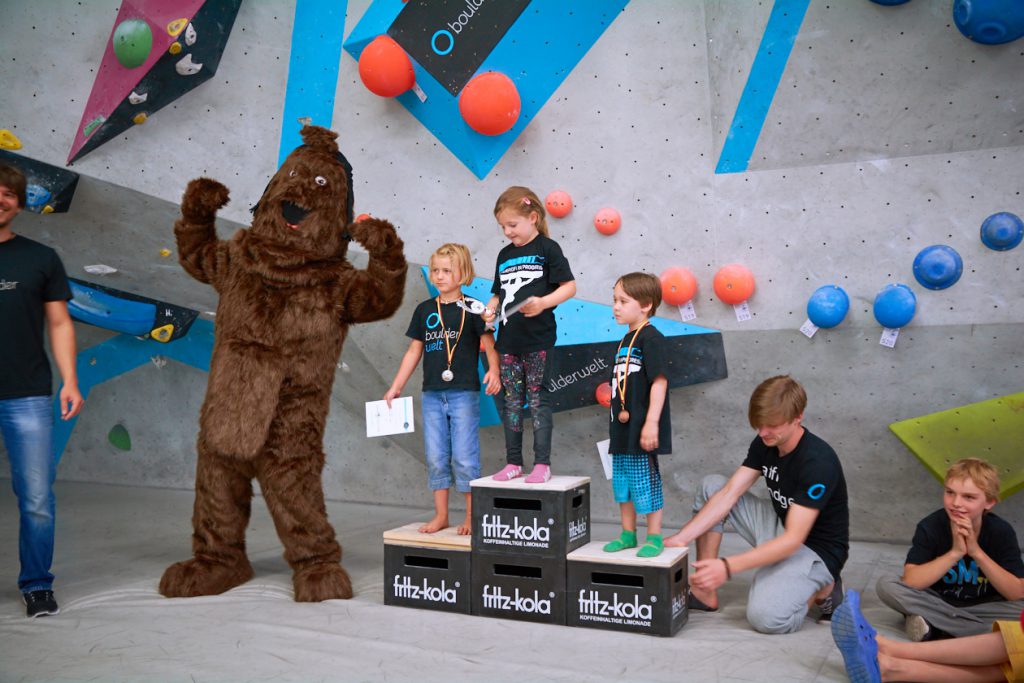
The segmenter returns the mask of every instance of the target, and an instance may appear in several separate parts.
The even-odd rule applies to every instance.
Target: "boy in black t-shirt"
[[[52,487],[56,476],[56,459],[52,450],[53,409],[51,403],[51,371],[44,344],[44,322],[49,334],[51,350],[63,382],[59,395],[60,416],[66,421],[76,416],[84,403],[77,384],[75,332],[66,303],[72,296],[63,265],[53,249],[14,233],[11,228],[14,219],[26,204],[27,178],[14,167],[0,165],[0,319],[5,327],[0,335],[0,429],[11,465],[11,474],[20,512],[19,555],[21,569],[18,582],[29,618],[59,613],[52,589],[54,577],[51,570],[55,532],[55,500]]]
[[[647,515],[647,534],[645,543],[637,552],[637,557],[655,557],[663,551],[661,528],[663,504],[662,484],[657,455],[671,453],[671,429],[667,391],[665,337],[649,323],[661,300],[661,282],[653,275],[636,272],[620,277],[613,289],[613,312],[616,322],[629,328],[619,345],[613,365],[609,429],[610,437],[609,451],[613,460],[613,488],[615,500],[619,503],[623,530],[619,538],[604,545],[605,552],[616,552],[637,546],[637,514]]]
[[[1024,564],[1016,535],[1011,525],[990,511],[998,500],[999,486],[998,472],[991,464],[976,458],[967,458],[954,463],[945,474],[943,508],[932,513],[918,523],[901,578],[882,577],[875,588],[883,602],[904,615],[907,635],[914,641],[930,640],[944,635],[955,636],[975,635],[989,631],[996,620],[1016,618],[1024,609]]]
[[[693,503],[696,515],[675,535],[666,540],[665,546],[686,546],[696,541],[697,558],[688,600],[691,610],[716,611],[718,606],[717,589],[735,573],[757,568],[748,598],[747,619],[755,629],[764,633],[787,633],[799,630],[811,604],[817,604],[822,619],[829,619],[842,599],[841,570],[847,558],[849,542],[849,513],[846,485],[840,461],[831,446],[801,425],[807,398],[803,387],[789,376],[776,376],[762,382],[752,394],[747,417],[757,433],[749,448],[747,458],[728,481],[718,475],[707,476]],[[728,520],[753,549],[731,557],[719,557],[723,522]],[[770,502],[747,491],[763,475],[771,498]]]
[[[428,485],[433,492],[435,516],[419,528],[420,533],[434,533],[448,526],[449,488],[454,484],[457,491],[466,495],[466,518],[457,530],[461,536],[471,533],[471,481],[480,475],[479,417],[480,383],[478,372],[480,347],[487,356],[488,368],[484,378],[487,395],[499,392],[498,359],[492,334],[486,330],[481,316],[467,312],[470,300],[462,294],[461,286],[470,284],[475,279],[471,256],[465,245],[449,243],[441,246],[431,257],[429,267],[431,281],[440,294],[417,305],[406,333],[411,342],[391,386],[383,397],[390,407],[391,399],[397,398],[423,357],[422,413]]]

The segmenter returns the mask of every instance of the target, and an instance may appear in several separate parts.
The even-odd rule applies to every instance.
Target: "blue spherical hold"
[[[999,212],[988,217],[981,225],[981,241],[992,250],[1007,251],[1019,245],[1024,237],[1024,221],[1014,214],[1007,212]]]
[[[913,274],[921,285],[929,289],[938,290],[950,287],[960,279],[963,269],[962,259],[956,250],[946,245],[932,245],[921,250],[913,261]]]
[[[953,16],[955,24],[964,36],[976,42],[989,45],[1008,43],[1024,35],[1024,3],[1019,0],[956,0],[953,4]]]
[[[826,285],[816,289],[807,302],[807,314],[812,323],[820,328],[827,329],[835,327],[843,321],[849,309],[849,297],[843,289],[835,285]]]
[[[916,311],[916,297],[911,289],[905,284],[889,284],[875,298],[873,309],[876,320],[884,327],[893,329],[903,327],[911,321]]]

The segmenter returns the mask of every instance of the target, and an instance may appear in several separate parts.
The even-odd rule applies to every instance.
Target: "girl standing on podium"
[[[576,285],[569,264],[557,242],[549,238],[544,208],[536,194],[526,187],[512,186],[500,195],[494,207],[494,214],[509,243],[498,254],[492,296],[483,314],[486,323],[498,322],[499,332],[496,346],[501,355],[501,382],[504,389],[503,423],[506,446],[506,466],[492,478],[499,481],[511,481],[523,475],[523,405],[528,402],[534,429],[534,465],[525,483],[543,483],[551,478],[550,458],[553,426],[552,411],[546,380],[548,353],[556,342],[557,332],[554,308],[575,295]]]
[[[615,500],[619,503],[623,530],[619,538],[604,545],[605,552],[616,552],[637,546],[637,514],[647,515],[646,543],[637,551],[637,557],[655,557],[663,551],[662,524],[663,494],[658,455],[671,453],[671,430],[669,404],[667,400],[667,377],[668,355],[664,336],[649,323],[661,301],[661,284],[658,278],[650,274],[635,272],[620,276],[613,289],[613,313],[617,323],[628,325],[628,330],[619,344],[613,364],[609,430],[610,436],[609,452],[613,461],[613,489]]]
[[[429,259],[430,280],[440,294],[419,304],[414,312],[406,334],[412,340],[390,387],[384,396],[390,408],[392,398],[397,398],[423,357],[422,412],[429,488],[433,491],[435,516],[419,528],[420,533],[433,533],[448,526],[449,489],[454,482],[457,491],[466,495],[466,518],[458,528],[460,536],[471,533],[471,481],[480,476],[478,355],[481,345],[487,357],[488,369],[484,377],[487,395],[496,394],[500,388],[498,368],[499,363],[492,336],[479,316],[468,311],[471,301],[462,294],[461,286],[470,284],[475,276],[470,253],[465,245],[448,243],[439,247]]]

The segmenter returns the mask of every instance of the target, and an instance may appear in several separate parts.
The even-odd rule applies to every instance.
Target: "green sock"
[[[637,536],[636,531],[623,530],[620,537],[604,545],[603,550],[606,552],[616,552],[630,548],[635,548],[637,545]]]
[[[658,556],[664,548],[662,534],[647,534],[645,543],[637,553],[637,556],[647,558]]]

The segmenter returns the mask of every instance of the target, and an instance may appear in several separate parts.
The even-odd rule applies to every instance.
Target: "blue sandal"
[[[881,683],[881,676],[878,661],[878,650],[875,630],[861,613],[859,602],[860,597],[856,590],[848,590],[844,601],[835,609],[831,621],[832,636],[843,657],[847,675],[852,683]]]

